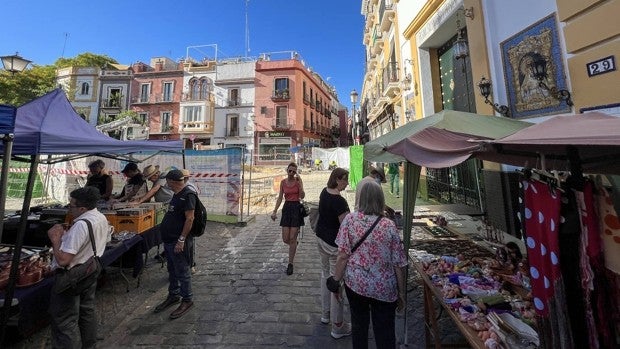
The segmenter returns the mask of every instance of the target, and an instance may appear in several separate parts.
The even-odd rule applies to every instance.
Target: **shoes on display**
[[[351,324],[349,323],[343,322],[340,326],[332,325],[331,336],[336,339],[351,335]]]
[[[292,275],[293,273],[293,264],[291,263],[289,263],[287,267],[286,274],[288,275]]]
[[[181,297],[179,296],[168,296],[163,302],[156,306],[154,312],[158,313],[177,303],[181,301]]]
[[[170,316],[171,319],[175,319],[180,317],[182,316],[193,307],[194,303],[191,301],[182,301],[178,308],[171,313]]]

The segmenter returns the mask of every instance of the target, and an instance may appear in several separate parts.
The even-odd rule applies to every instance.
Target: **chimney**
[[[162,60],[158,60],[155,65],[155,71],[163,71],[164,66],[164,62]]]

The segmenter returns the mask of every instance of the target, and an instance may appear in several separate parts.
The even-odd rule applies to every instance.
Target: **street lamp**
[[[548,62],[546,58],[542,55],[537,53],[532,54],[532,59],[529,65],[529,67],[532,74],[538,81],[540,87],[550,92],[552,96],[556,99],[560,101],[565,101],[569,107],[573,106],[573,102],[571,98],[571,94],[568,90],[564,89],[559,89],[555,86],[550,87],[544,82],[548,77]]]
[[[483,77],[478,84],[479,89],[481,94],[485,99],[485,103],[491,105],[492,108],[503,116],[505,117],[509,117],[509,108],[505,105],[500,105],[497,103],[492,103],[494,102],[488,98],[491,94],[491,85],[492,87],[491,81]]]
[[[11,72],[11,74],[15,74],[17,72],[21,72],[26,69],[26,67],[32,62],[25,59],[18,55],[18,52],[16,52],[15,55],[4,56],[0,57],[1,61],[5,70]]]
[[[16,108],[8,105],[0,105],[0,119],[5,119],[0,121],[0,137],[2,140],[4,150],[3,159],[0,176],[0,194],[0,219],[4,219],[6,199],[6,190],[8,182],[9,161],[11,157],[14,134],[14,128],[16,112]],[[18,275],[18,271],[19,259],[23,242],[19,235],[23,236],[23,230],[24,225],[20,222],[20,231],[16,240],[13,253],[12,263],[9,275],[9,283],[5,289],[4,300],[4,304],[0,311],[0,343],[4,343],[5,330],[14,293],[15,281]],[[10,56],[0,56],[4,69],[13,75],[17,72],[23,71],[31,61],[24,59],[17,54]],[[22,222],[27,221],[27,213],[22,210],[22,214],[21,218]],[[0,223],[0,241],[2,240],[3,228],[3,224]],[[24,207],[26,205],[24,200]]]
[[[358,100],[358,95],[357,90],[353,89],[350,94],[350,100],[352,104],[352,119],[353,125],[352,129],[357,131],[355,133],[355,135],[354,140],[358,140],[359,136],[359,129],[356,130],[357,129],[355,128],[359,127],[357,120],[356,113],[356,104]]]

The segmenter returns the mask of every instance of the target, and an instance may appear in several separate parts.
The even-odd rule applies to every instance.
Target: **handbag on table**
[[[84,263],[76,265],[70,269],[62,268],[57,268],[54,285],[52,289],[56,294],[67,293],[74,295],[79,295],[97,281],[99,275],[103,269],[103,266],[100,259],[97,255],[93,229],[91,222],[84,219],[80,220],[85,221],[88,227],[90,240],[93,251],[93,255]]]

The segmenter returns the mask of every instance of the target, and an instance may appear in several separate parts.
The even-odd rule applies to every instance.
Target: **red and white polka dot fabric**
[[[551,188],[546,184],[535,181],[521,181],[525,208],[523,219],[527,235],[526,242],[527,251],[530,268],[533,302],[537,313],[542,316],[547,317],[549,313],[549,301],[554,295],[556,281],[561,278],[559,255],[559,244],[558,233],[560,222],[560,211],[561,199],[557,189]]]

